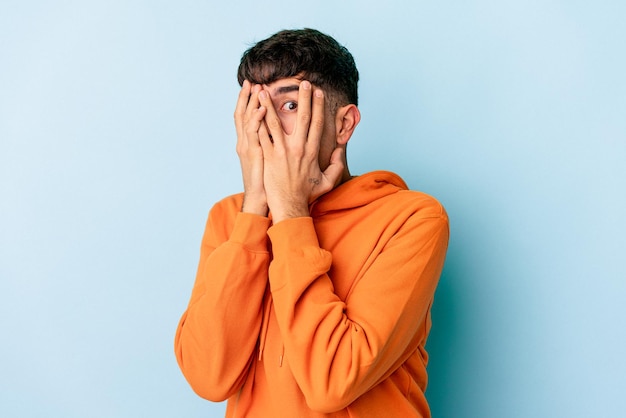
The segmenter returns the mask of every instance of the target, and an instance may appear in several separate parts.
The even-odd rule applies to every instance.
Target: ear
[[[355,104],[348,104],[348,105],[341,107],[337,110],[335,119],[336,137],[337,144],[344,145],[348,142],[361,118],[360,112],[358,108]]]

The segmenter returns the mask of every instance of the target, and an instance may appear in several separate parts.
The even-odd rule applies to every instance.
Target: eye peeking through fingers
[[[283,104],[280,109],[282,111],[289,112],[293,112],[297,110],[298,104],[296,101],[288,101]]]

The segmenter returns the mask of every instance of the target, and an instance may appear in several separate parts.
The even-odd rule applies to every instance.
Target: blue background
[[[299,6],[295,2],[120,1],[3,1],[0,5],[0,411],[1,417],[222,417],[225,405],[208,403],[194,395],[177,368],[173,352],[174,331],[191,291],[206,214],[216,199],[242,190],[232,118],[238,87],[234,76],[241,53],[251,44],[283,28],[312,26],[333,35],[351,50],[361,71],[361,122],[348,148],[352,173],[383,169],[399,172],[411,186],[437,196],[449,210],[452,230],[448,259],[435,302],[428,395],[435,418],[570,417],[622,417],[626,408],[625,316],[626,272],[623,253],[626,248],[626,88],[625,27],[626,3],[615,1],[321,1]]]

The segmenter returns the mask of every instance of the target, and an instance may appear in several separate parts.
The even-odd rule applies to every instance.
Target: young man
[[[396,174],[382,171],[351,177],[346,160],[346,146],[360,119],[357,100],[358,73],[351,54],[330,37],[314,30],[281,31],[244,52],[238,73],[241,89],[235,112],[238,150],[245,192],[220,200],[210,211],[202,244],[198,271],[188,308],[181,318],[176,335],[175,350],[179,366],[195,392],[212,401],[228,400],[226,417],[431,417],[424,393],[427,384],[425,343],[431,326],[430,310],[435,290],[443,266],[448,238],[448,219],[442,206],[428,195],[410,190]]]

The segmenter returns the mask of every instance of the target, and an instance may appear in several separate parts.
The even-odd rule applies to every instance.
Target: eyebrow
[[[294,85],[290,85],[279,87],[275,89],[274,90],[274,94],[277,95],[281,95],[293,92],[294,91],[298,91],[299,89],[299,85],[295,84]]]

